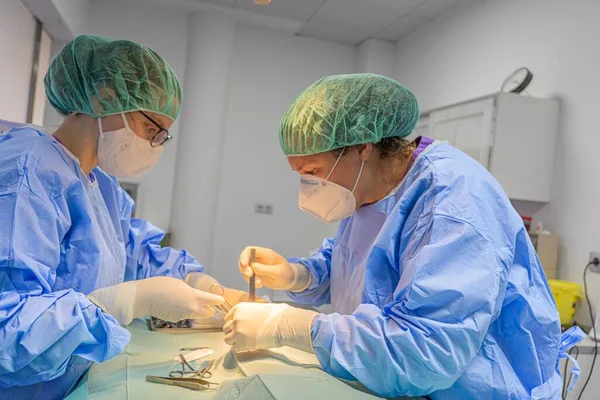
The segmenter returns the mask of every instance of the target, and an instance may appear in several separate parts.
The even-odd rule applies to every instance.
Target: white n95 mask
[[[98,144],[98,161],[100,168],[109,174],[121,178],[129,178],[141,176],[150,170],[157,162],[163,150],[163,146],[152,147],[150,141],[140,138],[129,126],[124,113],[121,114],[125,126],[117,130],[104,132],[102,128],[102,119],[98,118],[99,135]]]
[[[300,209],[313,215],[327,222],[331,223],[339,221],[351,215],[356,209],[356,200],[354,193],[360,179],[364,165],[364,160],[361,166],[355,185],[351,191],[342,186],[328,180],[342,156],[343,150],[328,175],[325,179],[309,175],[301,175],[299,199],[299,205]]]

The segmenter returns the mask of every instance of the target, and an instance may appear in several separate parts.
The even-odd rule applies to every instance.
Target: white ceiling
[[[252,0],[191,0],[191,2],[215,5],[225,9],[237,10],[253,14],[277,18],[279,22],[287,20],[292,25],[296,34],[357,46],[366,40],[374,38],[394,43],[430,21],[441,16],[451,9],[474,0],[272,0],[270,5],[255,5]]]

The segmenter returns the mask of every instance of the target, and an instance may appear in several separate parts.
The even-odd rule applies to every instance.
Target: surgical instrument
[[[181,370],[174,370],[169,373],[169,377],[173,378],[182,377],[186,377],[187,374],[189,378],[197,377],[201,379],[208,378],[209,380],[212,376],[212,373],[209,371],[215,363],[215,359],[210,360],[207,365],[200,370],[194,369],[185,359],[182,354],[180,356],[181,360],[182,368]],[[188,372],[186,369],[186,365],[189,370]]]
[[[256,277],[254,271],[249,279],[249,302],[255,302],[256,294]],[[252,248],[250,251],[250,266],[252,266],[252,264],[256,262],[256,249]]]
[[[222,285],[218,284],[214,284],[210,287],[209,292],[220,296],[224,296],[225,294],[225,289]],[[225,313],[228,313],[233,307],[226,299],[225,302],[221,305],[220,306]]]
[[[164,384],[186,388],[192,390],[212,390],[211,385],[218,385],[218,383],[210,382],[203,379],[197,378],[164,377],[150,375],[146,375],[146,381],[156,383]]]

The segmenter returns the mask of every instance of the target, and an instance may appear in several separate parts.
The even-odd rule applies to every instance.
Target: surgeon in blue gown
[[[423,137],[406,141],[420,115],[414,94],[397,82],[371,73],[324,77],[305,90],[289,108],[280,125],[280,144],[291,168],[300,174],[300,208],[327,222],[341,221],[335,237],[324,241],[320,250],[311,257],[287,259],[270,249],[256,248],[256,261],[251,264],[248,247],[240,256],[240,272],[247,278],[255,274],[258,285],[286,291],[296,302],[316,306],[330,303],[333,313],[327,315],[282,304],[239,304],[229,312],[224,329],[226,341],[237,351],[288,346],[315,353],[324,370],[338,378],[359,381],[376,394],[386,397],[426,395],[433,399],[560,399],[562,383],[558,367],[559,359],[567,357],[565,351],[584,337],[577,327],[561,335],[559,315],[543,271],[523,223],[499,184],[482,165],[448,144]]]
[[[150,49],[130,41],[81,36],[69,43],[52,63],[45,79],[46,92],[50,102],[66,118],[53,135],[36,126],[0,120],[0,399],[61,399],[71,391],[93,362],[103,362],[121,353],[129,341],[129,332],[123,327],[136,317],[149,314],[168,321],[209,317],[213,314],[210,306],[223,303],[224,297],[209,293],[216,281],[203,273],[203,267],[185,251],[159,246],[165,233],[145,220],[131,218],[134,202],[119,186],[115,177],[135,177],[147,172],[158,160],[163,148],[170,138],[168,129],[179,114],[182,97],[179,81],[167,63]]]

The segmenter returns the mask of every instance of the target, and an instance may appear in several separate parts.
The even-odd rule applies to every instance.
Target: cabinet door
[[[492,136],[494,102],[494,98],[488,98],[435,111],[430,114],[429,127],[429,133],[434,139],[447,141],[452,145],[465,153],[480,163],[487,168],[489,167],[489,160],[490,150],[493,143]]]

